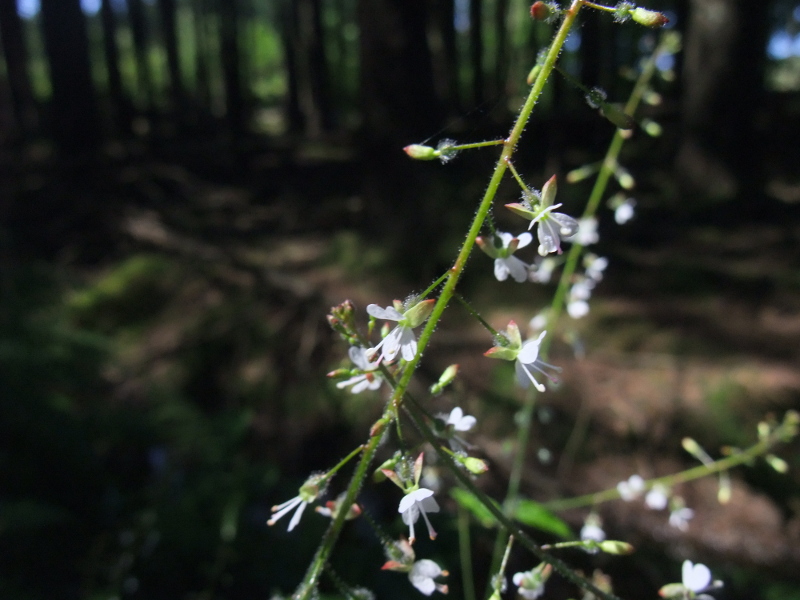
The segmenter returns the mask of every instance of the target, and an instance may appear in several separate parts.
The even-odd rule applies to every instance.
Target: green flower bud
[[[471,473],[475,475],[481,475],[489,470],[488,464],[483,460],[478,458],[472,457],[466,457],[461,461],[465,468]]]
[[[637,7],[630,12],[631,18],[636,22],[644,26],[656,28],[662,27],[670,21],[666,16],[659,12]]]
[[[601,107],[600,111],[602,115],[618,128],[625,130],[633,129],[635,122],[631,116],[626,113],[620,108],[614,104],[604,103]]]
[[[404,152],[410,157],[417,160],[434,160],[439,157],[439,154],[435,148],[422,145],[413,144],[403,148]]]
[[[780,473],[787,473],[789,469],[788,463],[782,459],[774,455],[769,454],[764,458],[770,466],[775,470]]]
[[[430,390],[433,395],[438,395],[442,393],[443,389],[453,381],[457,375],[459,367],[459,364],[453,364],[446,368],[440,377],[437,383],[431,386]]]
[[[636,549],[630,544],[625,542],[613,540],[607,540],[598,543],[599,549],[605,553],[617,555],[625,555],[633,553]]]

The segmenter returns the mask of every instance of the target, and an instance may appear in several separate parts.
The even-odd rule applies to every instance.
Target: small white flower
[[[351,360],[363,373],[356,375],[345,381],[341,381],[336,384],[337,388],[342,389],[348,386],[352,386],[351,392],[355,394],[362,392],[366,389],[377,390],[382,384],[383,378],[380,373],[374,372],[379,366],[379,361],[370,362],[367,356],[367,350],[361,347],[351,346],[348,352]]]
[[[689,521],[694,517],[694,512],[692,509],[685,507],[677,507],[670,512],[669,521],[670,525],[684,532],[688,531]]]
[[[668,489],[661,485],[656,485],[648,492],[645,498],[645,503],[650,509],[657,510],[662,510],[666,508],[668,504]]]
[[[583,317],[587,315],[589,311],[589,304],[584,300],[573,300],[567,303],[567,311],[570,316],[574,319],[578,319]]]
[[[581,540],[585,541],[590,540],[598,542],[605,541],[606,535],[599,523],[587,521],[582,528],[580,534]]]
[[[476,240],[477,245],[488,255],[494,259],[494,273],[497,281],[505,281],[510,274],[514,280],[521,283],[527,281],[529,265],[513,255],[515,251],[530,244],[532,240],[532,234],[525,232],[515,237],[511,233],[503,232],[498,232],[488,240],[480,236]],[[498,240],[503,246],[495,245]]]
[[[382,348],[380,358],[377,362],[383,361],[392,362],[399,352],[406,361],[412,361],[417,352],[417,342],[412,329],[419,325],[427,319],[433,307],[434,300],[426,300],[415,305],[403,314],[395,307],[382,308],[374,303],[367,306],[368,314],[379,319],[397,321],[398,325],[376,346],[367,351],[366,358],[373,359],[378,350]]]
[[[280,519],[292,510],[296,508],[295,512],[288,526],[288,531],[291,532],[299,522],[306,507],[310,503],[315,501],[323,492],[326,485],[330,478],[329,474],[324,473],[310,476],[300,488],[297,496],[283,503],[272,507],[273,516],[266,522],[269,526],[273,525]]]
[[[583,261],[586,268],[585,275],[590,279],[596,282],[602,281],[603,273],[608,265],[608,259],[604,257],[599,257],[593,254],[588,254]]]
[[[438,591],[444,594],[448,593],[448,585],[438,584],[433,580],[437,577],[449,575],[447,571],[441,569],[434,561],[427,559],[422,559],[415,562],[409,573],[409,579],[414,587],[426,596],[430,596],[434,591]]]
[[[536,333],[541,332],[546,327],[547,323],[547,311],[542,311],[532,318],[529,323],[529,329]]]
[[[623,481],[617,484],[617,489],[622,499],[627,502],[637,499],[643,491],[645,486],[645,483],[642,477],[637,474],[633,474],[627,481]]]
[[[615,207],[614,216],[616,222],[621,225],[626,223],[634,217],[634,208],[636,203],[634,199],[629,198]]]
[[[682,582],[684,586],[693,592],[700,592],[706,589],[711,584],[711,573],[707,566],[700,563],[694,564],[690,560],[685,560],[682,566]]]
[[[403,497],[398,508],[398,512],[402,514],[402,519],[405,524],[409,526],[409,542],[413,544],[415,537],[414,525],[421,514],[428,529],[430,538],[434,540],[437,535],[430,522],[427,516],[428,512],[434,513],[439,511],[439,505],[433,497],[434,491],[424,488],[419,488]]]
[[[544,592],[546,582],[552,571],[552,566],[543,563],[529,571],[515,573],[512,578],[513,583],[518,586],[518,593],[527,600],[534,600],[542,595]]]
[[[559,261],[558,259],[550,257],[538,258],[536,264],[529,267],[529,278],[532,282],[539,283],[549,283],[552,277],[553,272]]]
[[[463,410],[459,407],[454,407],[448,417],[446,423],[449,426],[453,426],[454,431],[460,431],[462,432],[471,430],[475,425],[477,421],[474,416],[466,415],[463,414]]]
[[[568,241],[585,246],[597,243],[599,240],[599,236],[597,231],[598,223],[597,219],[593,217],[589,217],[587,218],[583,218],[578,221],[578,230]]]
[[[540,392],[544,392],[546,388],[536,380],[531,371],[532,369],[544,375],[552,381],[556,379],[542,368],[544,367],[558,371],[558,368],[542,361],[538,357],[540,345],[547,332],[543,330],[536,339],[530,339],[523,343],[517,355],[515,366],[518,381],[521,386],[526,389],[533,383],[534,387]]]

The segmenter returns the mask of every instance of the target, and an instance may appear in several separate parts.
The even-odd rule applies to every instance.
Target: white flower
[[[381,386],[383,379],[382,374],[374,372],[379,366],[379,361],[370,362],[367,356],[368,351],[363,348],[355,346],[351,346],[348,352],[351,360],[363,373],[356,375],[345,381],[341,381],[336,384],[337,388],[342,389],[348,386],[352,386],[351,392],[355,394],[359,393],[365,389],[376,390]]]
[[[574,319],[578,319],[583,317],[587,315],[589,311],[589,304],[584,300],[573,300],[567,303],[567,311],[570,316]]]
[[[631,501],[639,497],[643,491],[645,486],[645,483],[642,477],[637,474],[633,474],[627,481],[623,481],[617,484],[616,486],[621,498],[626,502]]]
[[[668,503],[668,491],[663,485],[656,485],[648,492],[645,498],[645,503],[650,509],[657,510],[662,510],[666,508]]]
[[[367,351],[367,358],[372,359],[377,351],[382,348],[379,361],[392,362],[399,352],[406,361],[413,360],[417,352],[417,342],[412,329],[419,325],[427,319],[433,307],[434,300],[427,300],[417,304],[404,313],[399,312],[398,308],[392,307],[382,308],[374,303],[367,306],[367,312],[372,316],[379,319],[397,321],[398,325],[376,346]]]
[[[515,573],[512,578],[513,583],[518,586],[518,593],[527,600],[534,600],[544,594],[545,584],[552,570],[552,566],[543,563],[529,571]]]
[[[634,207],[636,203],[634,199],[629,198],[615,207],[614,216],[616,222],[621,225],[626,223],[634,217]]]
[[[685,560],[682,566],[682,582],[684,586],[693,592],[699,592],[706,589],[711,582],[711,573],[707,566],[700,563],[694,564],[690,560]]]
[[[295,512],[288,526],[288,531],[291,532],[299,522],[306,507],[309,503],[314,502],[323,491],[330,477],[329,473],[311,475],[300,488],[297,496],[283,503],[272,507],[273,516],[266,522],[269,526],[273,525],[280,519],[292,510],[296,508]]]
[[[447,571],[441,569],[434,561],[427,559],[422,559],[415,562],[409,573],[409,579],[414,587],[426,596],[430,596],[435,590],[445,594],[449,591],[446,584],[437,584],[434,580],[436,577],[449,575]]]
[[[546,327],[547,323],[547,311],[542,311],[531,319],[529,323],[529,329],[534,332],[540,332]]]
[[[588,300],[591,296],[591,292],[595,285],[594,281],[588,278],[582,277],[571,287],[568,298],[567,305],[568,314],[573,318],[580,318],[588,314],[589,310]]]
[[[455,431],[469,431],[474,427],[477,421],[475,417],[463,414],[463,410],[459,407],[454,407],[448,417],[446,423],[448,426],[452,425]]]
[[[518,382],[526,390],[532,382],[534,386],[539,392],[544,392],[546,388],[536,380],[531,371],[532,369],[544,375],[553,381],[556,381],[554,377],[546,372],[542,367],[558,370],[558,368],[542,361],[538,357],[540,345],[547,332],[543,330],[536,339],[530,339],[523,343],[517,355],[515,366]]]
[[[684,532],[688,530],[689,522],[694,517],[694,511],[689,508],[680,506],[682,507],[677,507],[670,512],[669,521],[670,525]]]
[[[402,514],[402,519],[405,524],[409,526],[409,542],[413,543],[415,539],[414,525],[421,514],[425,522],[428,529],[430,538],[434,540],[437,535],[430,522],[427,516],[428,511],[434,513],[439,511],[439,507],[436,501],[433,497],[434,491],[424,488],[420,488],[403,497],[398,508],[398,512]]]
[[[585,541],[590,540],[598,542],[601,542],[605,540],[606,536],[605,532],[599,524],[595,522],[588,521],[582,528],[580,534],[581,540]]]
[[[557,259],[550,257],[546,257],[543,259],[541,258],[537,259],[537,264],[529,266],[529,278],[532,282],[541,283],[549,283],[552,277],[552,274],[559,261]]]
[[[538,252],[542,257],[555,252],[562,254],[560,243],[562,238],[566,239],[575,235],[579,229],[578,221],[572,217],[563,213],[553,212],[562,205],[553,203],[557,188],[555,175],[544,184],[541,195],[527,188],[523,193],[523,202],[506,204],[507,208],[519,215],[530,220],[529,229],[535,224],[539,225],[537,234],[539,242]]]
[[[515,251],[530,244],[532,237],[531,233],[525,232],[516,237],[509,233],[503,232],[498,232],[489,240],[479,236],[476,240],[477,245],[488,255],[494,259],[494,274],[498,281],[505,281],[510,274],[514,280],[521,283],[527,281],[529,265],[513,255]],[[503,246],[496,246],[498,240]]]
[[[583,218],[578,221],[578,230],[568,241],[579,244],[583,246],[587,246],[599,242],[599,236],[597,231],[598,223],[597,219],[593,217],[589,217],[587,218]]]
[[[587,254],[584,260],[584,264],[586,268],[585,274],[590,279],[596,282],[602,281],[603,273],[608,265],[608,259],[604,257],[599,257],[593,254]]]

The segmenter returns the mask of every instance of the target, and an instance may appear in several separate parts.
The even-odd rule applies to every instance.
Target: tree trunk
[[[161,22],[162,34],[166,52],[169,77],[169,85],[172,108],[180,115],[185,108],[185,98],[179,60],[176,14],[176,0],[159,0],[158,5]]]
[[[27,69],[27,54],[22,25],[17,9],[17,0],[0,0],[0,35],[6,66],[7,75],[16,125],[22,135],[35,128],[37,118],[30,80]]]
[[[440,85],[440,95],[448,108],[458,114],[461,110],[458,56],[455,26],[454,0],[437,0],[434,4],[436,30],[439,35],[440,44],[437,79]]]
[[[496,46],[494,75],[493,84],[495,93],[500,95],[505,93],[508,70],[508,60],[509,54],[508,49],[508,34],[507,19],[509,7],[509,0],[497,0],[495,6],[495,40]]]
[[[482,104],[484,99],[483,46],[482,0],[470,0],[470,53],[473,78],[472,82],[473,92],[473,101],[476,106]]]
[[[117,24],[111,0],[102,0],[100,12],[103,34],[104,55],[108,77],[109,94],[113,119],[120,133],[127,136],[131,131],[133,111],[130,101],[125,95],[119,66],[120,62],[119,51],[116,40]]]
[[[220,22],[220,47],[226,107],[226,117],[231,130],[235,134],[241,133],[246,122],[244,100],[242,90],[238,33],[238,19],[237,0],[218,0],[217,6]]]
[[[66,157],[92,153],[97,149],[100,137],[95,92],[91,76],[87,30],[79,0],[41,0],[41,16],[46,54],[49,62],[52,93],[50,110],[54,138],[58,147]]]
[[[766,39],[768,35],[768,10],[751,10],[750,3],[739,0],[690,0],[691,11],[685,39],[682,105],[683,136],[677,159],[677,165],[683,186],[684,195],[700,195],[719,200],[745,194],[758,193],[761,188],[760,156],[756,121],[762,102]]]
[[[153,87],[148,58],[148,30],[144,7],[142,0],[127,0],[129,20],[132,34],[137,70],[138,85],[144,97],[145,106],[148,111],[153,108]]]
[[[298,56],[298,12],[297,3],[292,0],[287,0],[282,3],[280,14],[280,27],[287,80],[286,113],[288,124],[288,129],[292,132],[298,133],[305,130],[305,120],[300,99],[300,72]]]
[[[308,57],[309,96],[313,118],[310,119],[311,129],[310,133],[314,134],[331,129],[332,125],[332,116],[330,98],[328,67],[324,43],[324,31],[322,25],[321,0],[297,0],[300,4],[302,29],[304,42]]]

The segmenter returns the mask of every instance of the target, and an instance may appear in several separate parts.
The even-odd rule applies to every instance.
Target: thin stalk
[[[458,527],[459,549],[461,568],[464,600],[476,600],[474,588],[474,581],[472,565],[471,538],[469,524],[470,519],[468,511],[459,505],[458,508]]]
[[[348,506],[353,503],[367,475],[367,471],[382,438],[384,427],[393,421],[413,375],[446,307],[453,296],[458,282],[495,197],[507,167],[507,161],[512,155],[534,108],[553,69],[566,39],[575,21],[583,0],[573,0],[571,7],[565,11],[561,25],[550,47],[547,57],[504,145],[494,171],[466,237],[433,310],[418,340],[418,349],[415,356],[407,365],[384,411],[379,427],[374,426],[345,494],[343,506]],[[321,573],[337,541],[345,519],[346,510],[340,510],[326,532],[301,584],[293,595],[293,600],[308,600],[316,587]],[[564,571],[577,578],[566,566],[562,564]],[[453,469],[458,472],[459,467],[453,464]],[[486,497],[485,502],[492,505]]]

